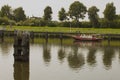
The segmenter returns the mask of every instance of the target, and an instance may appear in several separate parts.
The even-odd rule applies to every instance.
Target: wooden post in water
[[[46,43],[48,43],[48,31],[47,33],[46,31],[45,36]]]
[[[110,46],[111,37],[112,36],[108,35],[108,46]]]
[[[4,40],[4,30],[0,30],[0,38],[3,43]]]
[[[62,43],[63,38],[63,34],[61,32],[59,36],[60,38],[60,42]]]
[[[34,32],[32,30],[30,33],[30,37],[32,41],[33,44],[34,42]]]
[[[29,39],[30,41],[29,37],[29,33],[28,32],[18,31],[17,31],[14,38],[14,60],[17,61],[29,61]]]

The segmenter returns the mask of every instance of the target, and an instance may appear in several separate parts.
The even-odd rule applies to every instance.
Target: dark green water
[[[107,42],[109,41],[95,42],[75,42],[71,39],[65,39],[62,41],[61,41],[58,39],[49,39],[47,43],[46,42],[44,39],[35,39],[33,43],[31,40],[30,49],[30,58],[29,62],[15,62],[14,59],[13,55],[14,51],[13,44],[13,39],[9,38],[5,38],[7,39],[4,39],[4,42],[0,42],[0,80],[120,80],[120,75],[119,77],[120,71],[120,41],[115,41]]]

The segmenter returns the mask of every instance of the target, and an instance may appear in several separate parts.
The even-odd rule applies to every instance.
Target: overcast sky
[[[53,20],[57,20],[58,19],[57,15],[58,17],[58,12],[63,6],[66,10],[67,11],[68,11],[70,4],[74,2],[75,1],[79,1],[81,2],[88,8],[94,5],[99,9],[100,9],[99,15],[101,16],[99,17],[103,17],[103,12],[107,3],[109,3],[113,2],[116,7],[116,10],[117,14],[120,14],[120,0],[0,0],[0,8],[4,5],[8,5],[12,7],[12,9],[18,8],[19,7],[23,7],[24,11],[25,9],[25,14],[28,16],[36,16],[41,17],[43,16],[43,12],[46,6],[51,6],[51,7],[53,11],[53,16],[52,14]]]

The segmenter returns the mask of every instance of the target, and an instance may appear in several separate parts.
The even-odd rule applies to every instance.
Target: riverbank
[[[11,26],[7,26],[4,28],[6,31],[10,31],[19,30],[26,31],[41,32],[57,32],[70,33],[68,32],[74,33],[78,32],[83,33],[89,33],[104,34],[120,34],[120,29],[105,28],[75,28],[61,27],[45,27],[31,26],[33,27],[29,26],[15,26],[9,27]],[[0,26],[1,30],[3,27],[4,26]]]
[[[59,39],[66,38],[70,38],[70,35],[75,35],[79,33],[84,34],[100,34],[102,38],[103,37],[105,39],[112,40],[110,39],[115,39],[120,40],[120,29],[116,29],[106,28],[102,29],[104,28],[75,28],[59,27],[38,27],[22,26],[15,26],[11,27],[7,26],[6,27],[2,28],[4,27],[0,27],[2,29],[4,29],[3,32],[4,33],[0,34],[2,38],[3,36],[2,34],[5,33],[4,34],[4,36],[9,36],[14,36],[14,32],[15,30],[28,31],[30,32],[30,36],[33,38],[35,37],[50,38],[61,38]]]

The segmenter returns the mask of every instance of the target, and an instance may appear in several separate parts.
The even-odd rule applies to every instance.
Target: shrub
[[[0,20],[0,25],[8,25],[9,23],[9,19],[6,17],[1,17]]]
[[[92,26],[90,22],[81,22],[81,27],[84,28],[92,28]]]

